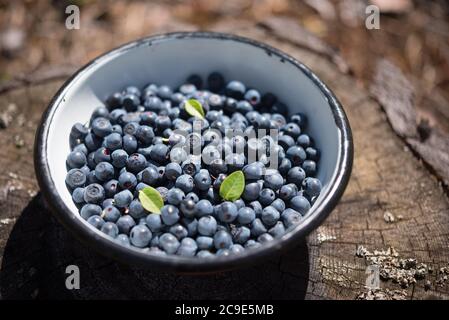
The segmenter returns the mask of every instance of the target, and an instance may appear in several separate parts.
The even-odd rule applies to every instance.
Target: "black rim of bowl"
[[[36,134],[34,156],[36,176],[41,190],[50,209],[60,222],[80,240],[85,244],[95,249],[100,253],[125,263],[137,266],[184,273],[217,272],[238,268],[253,264],[264,258],[278,254],[303,241],[308,234],[320,225],[335,207],[344,192],[351,174],[353,158],[353,145],[351,129],[345,113],[341,105],[331,90],[306,66],[292,57],[270,46],[251,39],[229,34],[210,32],[177,32],[153,36],[133,41],[110,51],[96,58],[80,69],[65,82],[52,99],[43,115]],[[178,256],[160,256],[139,250],[123,246],[88,226],[67,207],[55,188],[47,159],[47,138],[55,110],[57,109],[65,93],[74,82],[85,72],[111,56],[123,53],[136,47],[185,38],[201,38],[240,42],[265,50],[268,54],[278,58],[285,63],[289,63],[313,81],[327,99],[337,127],[340,131],[340,144],[337,168],[337,174],[333,176],[321,202],[312,208],[310,213],[292,230],[279,239],[274,240],[258,248],[247,250],[242,254],[225,257],[216,257],[212,259],[186,258]]]

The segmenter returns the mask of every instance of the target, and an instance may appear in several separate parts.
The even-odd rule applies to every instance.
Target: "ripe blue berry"
[[[285,210],[281,215],[282,220],[286,228],[289,228],[297,224],[301,221],[302,217],[300,213],[292,209],[289,208]]]
[[[159,175],[157,171],[153,166],[149,166],[137,174],[137,180],[144,183],[148,185],[155,185],[157,182],[159,178]]]
[[[237,218],[238,214],[238,211],[236,206],[234,203],[226,201],[219,205],[218,210],[218,217],[220,221],[224,222],[229,223],[233,221]]]
[[[103,182],[106,182],[114,178],[114,168],[110,163],[106,162],[99,162],[95,168],[95,174],[96,178]]]
[[[173,188],[169,190],[167,194],[167,202],[172,205],[178,206],[184,199],[185,198],[185,194],[181,189],[177,188]]]
[[[209,216],[204,216],[199,219],[198,224],[198,233],[204,236],[211,236],[215,234],[217,227],[217,223],[214,217],[207,215]]]
[[[231,235],[227,232],[223,230],[219,230],[221,231],[216,232],[213,238],[214,240],[214,245],[217,250],[220,249],[224,249],[228,248],[233,244]]]
[[[105,137],[105,147],[110,150],[113,151],[117,150],[122,148],[122,137],[120,133],[116,132],[112,132],[112,133]]]
[[[184,175],[179,176],[176,181],[175,184],[176,187],[187,193],[192,191],[194,187],[194,181],[193,177],[187,174],[182,174]]]
[[[182,174],[182,170],[181,166],[178,163],[174,162],[170,162],[165,168],[165,175],[168,180],[176,181],[177,178]]]
[[[176,237],[169,233],[163,233],[159,238],[159,247],[163,250],[168,254],[175,254],[178,249],[180,245],[180,243]]]
[[[146,247],[149,243],[151,241],[152,235],[151,231],[144,225],[136,225],[131,229],[130,236],[130,240],[133,245],[140,248]]]
[[[305,178],[306,177],[306,173],[301,167],[297,166],[295,166],[288,171],[287,177],[287,181],[290,183],[292,183],[299,187],[301,186],[302,182]]]
[[[95,228],[97,229],[101,229],[101,228],[105,222],[99,215],[91,215],[87,220],[87,222]]]
[[[97,117],[99,118],[95,118],[92,122],[92,130],[95,135],[99,137],[105,137],[111,133],[112,133],[112,126],[109,120],[105,118],[101,117]]]
[[[315,161],[311,160],[305,160],[302,165],[302,167],[304,170],[306,175],[310,177],[310,176],[314,176],[316,173],[317,168],[316,163]]]
[[[112,179],[103,184],[103,187],[105,191],[105,195],[107,198],[111,198],[117,193],[118,181],[114,179]]]
[[[115,205],[119,208],[123,208],[128,207],[131,202],[133,199],[133,194],[128,190],[124,190],[114,195],[114,199]]]
[[[135,222],[133,218],[130,216],[128,215],[124,215],[126,216],[122,216],[117,220],[116,224],[118,228],[120,233],[127,234],[129,234],[130,230],[135,226]]]
[[[275,172],[277,173],[269,174],[267,173],[264,178],[264,187],[267,188],[271,189],[275,191],[279,190],[283,185],[284,184],[284,180],[282,176],[279,173]]]
[[[137,149],[138,144],[136,139],[133,135],[125,134],[122,139],[122,141],[123,149],[129,154],[130,154],[134,153]]]
[[[181,243],[177,251],[177,254],[183,256],[195,256],[196,252],[198,248],[197,243],[191,238],[185,238],[183,239],[182,239]]]
[[[102,210],[100,206],[95,204],[86,204],[81,208],[80,213],[81,217],[86,220],[90,217],[96,215],[101,215]]]
[[[251,89],[245,93],[244,98],[246,100],[253,106],[259,104],[261,99],[260,93],[257,90]]]
[[[245,185],[244,191],[242,195],[242,198],[247,201],[253,201],[257,199],[258,199],[261,189],[260,184],[256,182],[252,182]]]
[[[84,188],[80,187],[79,187],[75,189],[74,188],[72,195],[72,199],[76,204],[80,204],[84,203]]]
[[[195,176],[194,179],[195,185],[199,190],[204,191],[208,190],[211,185],[212,180],[211,179],[209,172],[205,169],[201,169]]]
[[[238,222],[242,224],[248,224],[252,222],[256,217],[256,215],[253,209],[249,207],[244,207],[238,210]]]
[[[115,223],[120,218],[121,214],[120,212],[115,206],[109,205],[104,208],[101,216],[102,216],[105,221],[109,222],[113,222]]]
[[[306,161],[306,154],[303,148],[299,146],[293,146],[289,148],[286,153],[286,157],[290,160],[293,166],[300,166],[305,159]]]
[[[159,214],[151,214],[146,217],[146,223],[147,225],[153,233],[158,232],[161,230],[163,225],[162,224],[161,215]]]
[[[146,216],[147,213],[145,211],[142,205],[138,199],[134,199],[130,204],[129,206],[129,210],[128,214],[136,220]]]
[[[261,219],[266,226],[272,226],[278,221],[280,217],[280,213],[272,206],[268,206],[264,208],[262,212]]]
[[[226,95],[238,100],[242,100],[244,96],[246,89],[245,85],[242,82],[233,80],[235,81],[230,81],[226,86]]]
[[[285,202],[281,199],[277,199],[271,203],[271,206],[275,208],[277,211],[282,212],[284,211],[286,206],[285,207]]]
[[[213,247],[213,239],[212,237],[204,236],[200,236],[196,238],[196,242],[199,249],[201,250],[205,250],[212,249]]]
[[[69,168],[79,168],[83,167],[87,162],[86,154],[80,151],[76,151],[74,150],[68,155],[67,160],[66,162]]]
[[[119,232],[118,228],[115,223],[110,222],[106,222],[102,225],[101,230],[102,232],[109,236],[113,238],[117,237],[117,236]]]
[[[119,149],[112,152],[111,157],[113,166],[114,166],[118,168],[122,168],[126,166],[127,161],[128,157],[128,153],[125,150]]]
[[[275,225],[268,231],[274,238],[278,238],[283,236],[285,233],[285,228],[283,222],[279,221],[277,221]]]
[[[273,190],[268,188],[263,188],[265,189],[262,189],[259,195],[259,201],[263,206],[267,206],[271,204],[275,199],[276,196],[274,191]]]
[[[258,218],[256,218],[251,224],[251,235],[257,237],[262,234],[267,232],[267,231],[264,225],[260,219]]]
[[[82,170],[78,169],[72,169],[70,170],[69,170],[66,176],[65,182],[69,188],[74,189],[79,187],[83,187],[86,183],[87,178],[85,174]]]
[[[310,177],[309,177],[305,179],[304,180],[302,184],[305,194],[306,194],[311,197],[315,197],[319,195],[321,191],[322,187],[322,185],[319,179]]]
[[[186,228],[182,225],[178,223],[176,223],[169,228],[169,232],[175,236],[178,240],[180,240],[188,236],[188,232]]]
[[[150,154],[150,158],[158,163],[162,164],[166,163],[168,154],[168,147],[164,144],[155,144],[151,150]]]
[[[201,199],[203,200],[199,200],[195,205],[195,212],[197,217],[202,217],[208,215],[212,215],[214,210],[214,209],[210,201],[205,199]]]
[[[165,224],[170,226],[178,222],[180,218],[178,208],[172,205],[166,205],[161,208],[161,216],[162,220]]]
[[[124,246],[130,246],[130,241],[128,236],[124,234],[120,234],[115,238],[115,242],[116,241],[120,244]]]
[[[92,184],[91,184],[84,188],[84,201],[87,203],[99,204],[100,203],[104,200],[105,194],[104,188],[100,185],[96,183]]]
[[[295,196],[296,196],[298,191],[296,185],[292,184],[290,184],[282,186],[279,192],[279,197],[284,201],[288,201],[294,197]]]

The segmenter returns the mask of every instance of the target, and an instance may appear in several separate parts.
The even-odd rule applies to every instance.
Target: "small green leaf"
[[[244,190],[245,184],[245,180],[244,175],[242,171],[235,171],[226,178],[222,183],[220,187],[219,193],[222,198],[229,201],[234,201],[240,198]]]
[[[160,209],[163,207],[164,203],[162,197],[158,191],[152,187],[148,186],[139,191],[139,199],[143,207],[148,211],[152,213],[155,213],[160,214]]]
[[[185,100],[185,105],[184,105],[186,112],[190,114],[190,115],[198,118],[203,119],[205,118],[205,113],[203,108],[201,104],[198,100],[194,99],[190,99],[186,101]]]

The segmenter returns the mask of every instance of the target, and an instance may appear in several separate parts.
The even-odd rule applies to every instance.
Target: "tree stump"
[[[238,25],[238,31],[235,24],[217,25],[217,30],[232,32],[266,42],[290,54],[307,65],[322,78],[335,93],[345,108],[353,131],[355,147],[354,169],[349,185],[340,203],[325,222],[295,249],[260,266],[214,275],[192,276],[152,273],[122,265],[96,254],[73,239],[50,215],[37,191],[32,160],[34,133],[41,114],[67,74],[15,85],[0,92],[0,112],[14,120],[5,128],[0,130],[0,169],[0,253],[2,265],[0,273],[0,291],[3,298],[55,298],[164,299],[225,298],[346,299],[363,298],[404,299],[449,298],[449,289],[446,279],[449,272],[449,201],[439,182],[392,129],[381,106],[352,78],[338,53],[327,49],[320,43],[306,44],[318,40],[281,34],[279,24],[268,21],[262,25]],[[81,290],[65,290],[65,267],[71,264],[79,265],[81,274]],[[367,266],[375,264],[381,276],[380,289],[367,289]]]

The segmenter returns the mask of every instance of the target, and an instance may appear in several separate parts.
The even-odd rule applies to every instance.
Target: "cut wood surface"
[[[449,298],[449,284],[446,280],[449,274],[449,201],[438,180],[393,130],[380,104],[365,90],[359,87],[347,71],[344,63],[336,52],[316,44],[309,46],[300,38],[280,36],[279,22],[267,22],[263,26],[230,24],[217,25],[217,30],[236,33],[266,42],[288,53],[310,67],[334,91],[346,110],[354,134],[355,156],[352,177],[342,200],[326,221],[295,249],[260,266],[215,275],[193,276],[163,274],[130,268],[98,255],[74,240],[51,216],[43,203],[36,184],[32,159],[35,128],[43,111],[63,81],[54,77],[43,82],[39,80],[20,83],[0,93],[0,110],[7,121],[7,127],[0,130],[0,246],[1,267],[0,276],[0,291],[3,298],[114,298],[123,299],[188,298],[243,299],[247,298],[326,299],[406,299]],[[81,274],[81,289],[73,291],[65,289],[65,267],[71,264],[79,265]],[[366,270],[369,264],[377,265],[382,279],[379,290],[369,290],[365,287],[368,275]],[[406,124],[397,123],[408,133]]]

